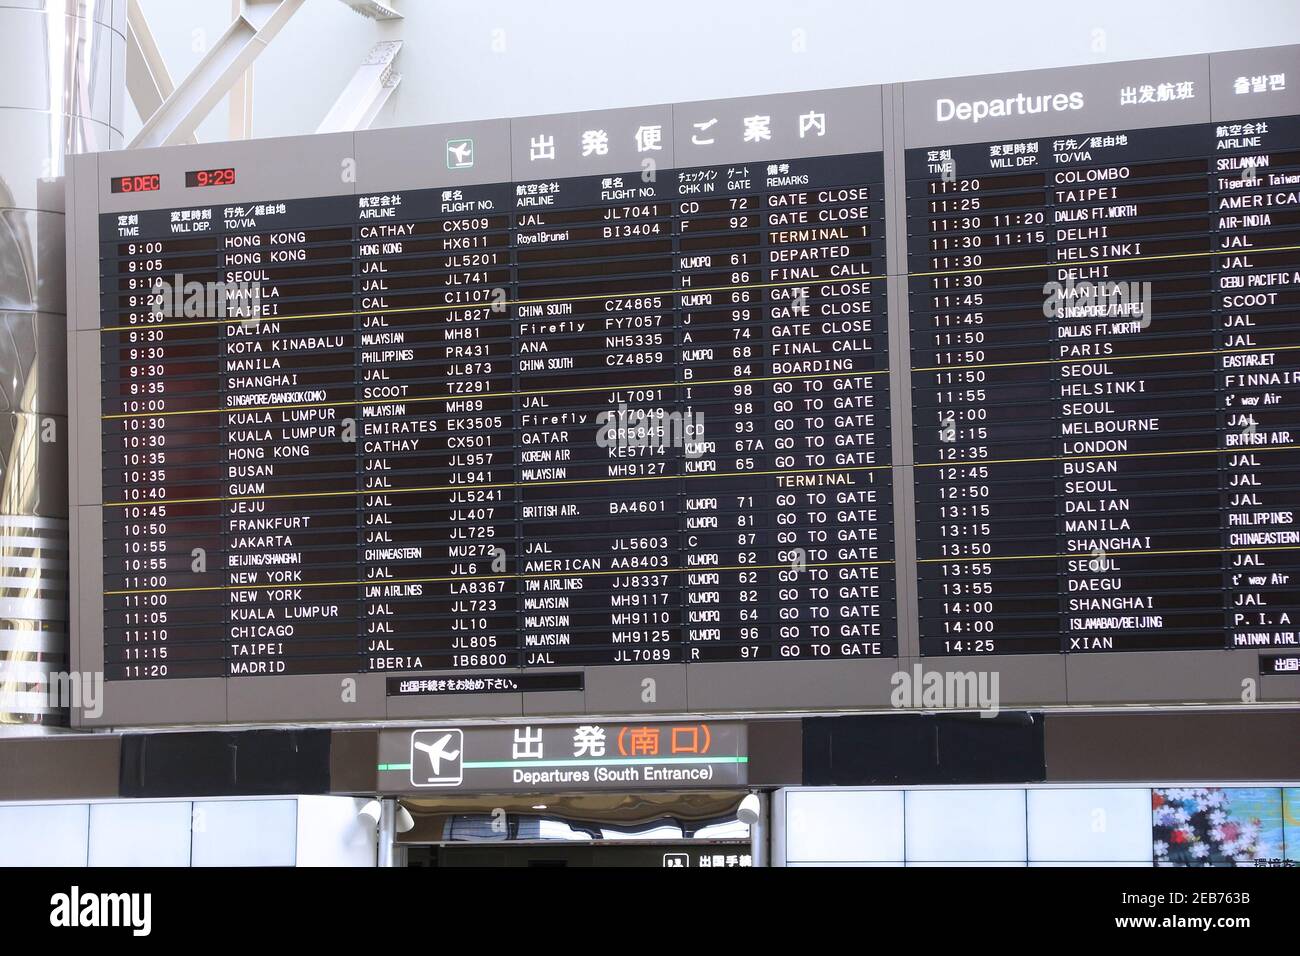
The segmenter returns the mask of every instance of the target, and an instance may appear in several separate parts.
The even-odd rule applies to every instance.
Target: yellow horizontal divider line
[[[628,389],[688,388],[695,385],[729,385],[759,381],[801,381],[807,378],[824,378],[848,375],[887,375],[889,368],[859,372],[812,372],[802,375],[757,376],[741,378],[702,378],[696,381],[649,382],[629,385],[588,385],[565,389],[530,389],[517,392],[486,392],[456,395],[423,395],[399,399],[404,403],[453,401],[468,398],[503,398],[509,395],[558,395]],[[960,369],[991,368],[1014,368],[1020,365],[1058,365],[1091,360],[1110,362],[1136,362],[1146,359],[1194,358],[1198,355],[1231,355],[1267,351],[1289,351],[1300,349],[1300,345],[1241,347],[1237,349],[1212,349],[1178,352],[1154,352],[1148,355],[1098,355],[1056,359],[1034,359],[1023,362],[992,362],[980,364],[933,365],[913,365],[911,372],[951,372]],[[182,411],[120,412],[100,416],[101,420],[153,418],[170,418],[181,415],[227,415],[242,411],[268,411],[374,405],[386,405],[396,399],[367,401],[358,399],[350,402],[302,402],[291,405],[263,405],[228,408],[188,408]],[[320,315],[361,315],[356,312],[334,312]],[[162,326],[131,326],[113,328],[162,328]],[[737,290],[750,286],[727,286]],[[657,293],[633,293],[639,295],[653,295]],[[1300,246],[1282,246],[1288,250]],[[114,329],[100,329],[109,333]],[[310,316],[293,316],[302,319]],[[1251,250],[1256,252],[1273,250]],[[382,310],[388,312],[404,310]]]
[[[917,558],[918,563],[945,563],[963,561],[978,562],[983,561],[1043,560],[1050,559],[1073,558],[1092,560],[1098,558],[1153,555],[1214,554],[1261,551],[1279,551],[1300,550],[1300,545],[1277,545],[1275,546],[1253,546],[1195,549],[1175,549],[1155,551],[1108,551],[1101,555],[1095,555],[1090,552],[1034,554],[1026,555],[925,558]]]
[[[735,291],[805,285],[826,280],[806,280],[739,284],[707,287],[677,288],[530,299],[509,300],[499,303],[463,303],[410,307],[311,313],[290,316],[242,317],[197,320],[190,322],[108,326],[99,328],[100,333],[155,328],[195,327],[250,321],[287,321],[384,313],[389,314],[446,311],[465,308],[524,305],[542,305],[557,302],[591,301],[614,297],[633,297]],[[1049,268],[1200,258],[1222,255],[1258,254],[1299,250],[1300,244],[1241,250],[1215,250],[1128,257],[1099,258],[1066,262],[1044,262],[1016,265],[928,271],[911,271],[899,274],[908,278],[991,273]],[[868,276],[836,277],[839,281],[879,281],[890,276],[873,274]],[[955,250],[953,254],[965,254]]]
[[[107,414],[100,416],[101,420],[121,420],[139,418],[286,410],[312,408],[422,403],[427,402],[516,396],[574,394],[656,388],[681,387],[773,381],[795,381],[856,375],[880,375],[889,373],[889,368],[880,370],[844,371],[781,376],[763,376],[685,381],[528,390],[451,395],[420,396],[395,399],[302,403],[170,411]],[[1260,346],[1229,349],[1158,353],[1126,356],[1096,356],[1015,362],[919,367],[910,368],[911,372],[968,370],[990,368],[1064,364],[1086,361],[1120,361],[1172,357],[1187,357],[1295,350],[1300,349],[1300,345]]]
[[[293,321],[316,318],[326,318],[378,314],[399,314],[446,311],[471,308],[486,308],[501,312],[510,306],[527,305],[541,305],[559,302],[595,301],[599,299],[750,290],[805,285],[815,281],[832,281],[828,280],[789,280],[779,282],[757,283],[661,290],[621,292],[533,299],[507,300],[500,302],[463,303],[300,314],[294,315],[249,317],[241,316],[176,323],[165,322],[101,327],[99,332],[110,332],[160,328],[196,327],[237,323],[258,324],[271,321]],[[836,277],[836,281],[876,281],[888,278],[886,275]],[[512,317],[506,316],[501,321],[515,321]]]
[[[366,489],[237,496],[214,496],[171,499],[142,498],[138,500],[104,502],[102,507],[121,507],[256,500],[274,500],[304,498],[351,497],[369,494],[403,494],[439,491],[482,490],[501,488],[535,488],[555,485],[614,484],[620,482],[732,477],[817,474],[850,471],[890,470],[895,466],[882,464],[845,466],[795,471],[777,470],[726,472],[605,478],[560,479],[543,482],[515,482]],[[1244,446],[1233,449],[1202,449],[1147,452],[1104,453],[995,459],[979,459],[936,462],[915,462],[913,468],[956,467],[979,465],[1026,463],[1104,458],[1145,458],[1232,454],[1243,452],[1290,450],[1300,449],[1300,444]]]
[[[1217,449],[1174,450],[1159,452],[1134,452],[1085,454],[999,459],[976,459],[939,462],[916,462],[913,467],[954,467],[990,464],[1028,463],[1050,461],[1081,460],[1096,458],[1154,458],[1158,457],[1235,454],[1241,452],[1287,450],[1300,449],[1300,444],[1287,444],[1283,445],[1245,446],[1228,449]]]
[[[453,395],[421,396],[396,399],[339,401],[335,402],[306,403],[185,410],[166,412],[116,413],[99,416],[104,420],[210,414],[230,414],[244,412],[288,410],[304,408],[335,407],[419,403],[425,402],[534,395],[573,394],[655,388],[682,387],[767,381],[795,381],[807,379],[856,375],[888,375],[889,369],[876,370],[820,373],[809,373],[805,375],[709,379],[608,386],[586,386],[571,388],[541,389],[504,392],[488,392]]]
[[[104,590],[104,596],[168,593],[189,593],[242,590],[286,586],[306,588],[368,586],[419,583],[442,583],[455,581],[520,580],[528,578],[670,573],[794,569],[790,564],[769,565],[705,566],[682,568],[657,568],[565,571],[467,576],[453,576],[373,580],[350,580],[323,582],[295,582],[284,584],[265,583],[172,588]],[[1195,554],[1220,554],[1253,551],[1283,551],[1300,550],[1300,545],[1279,545],[1192,549],[1105,552],[1105,557],[1190,555]],[[918,563],[935,563],[1067,559],[1096,559],[1094,554],[1078,552],[999,556],[971,556],[917,559]],[[807,564],[808,568],[891,566],[897,562],[891,560]]]
[[[422,583],[439,583],[457,581],[520,580],[529,578],[671,573],[794,569],[791,564],[771,565],[705,566],[678,568],[657,568],[566,571],[467,576],[426,577],[418,578],[296,583],[281,584],[277,583],[203,586],[180,588],[105,590],[104,596],[137,594],[202,592],[258,589],[262,587],[336,587]],[[886,566],[895,564],[894,560],[865,561],[806,564],[805,568]]]
[[[416,493],[438,491],[477,490],[526,487],[535,488],[559,485],[599,484],[606,485],[621,482],[650,481],[681,479],[814,474],[855,471],[889,470],[893,465],[857,465],[795,471],[775,470],[662,475],[548,480],[544,482],[503,482],[499,483],[428,486],[408,488],[384,488],[237,496],[217,496],[181,499],[151,499],[105,502],[104,507],[146,506],[160,504],[205,503],[250,500],[277,500],[282,499]]]
[[[958,364],[943,366],[913,367],[911,372],[942,371],[1061,364],[1084,362],[1141,360],[1170,357],[1190,357],[1212,355],[1245,354],[1256,352],[1284,351],[1300,349],[1300,345],[1280,345],[1276,346],[1259,346],[1229,349],[1223,349],[1126,355],[1087,356],[1070,358],[979,364]],[[952,349],[957,352],[961,347]]]
[[[1269,247],[1232,250],[1213,250],[1126,257],[1102,258],[1063,262],[1059,261],[1022,265],[916,272],[904,273],[908,278],[991,272],[1000,272],[1032,269],[1086,266],[1101,264],[1171,260],[1189,258],[1200,258],[1221,255],[1225,256],[1300,250],[1300,244]],[[952,254],[978,254],[972,251],[954,250]]]

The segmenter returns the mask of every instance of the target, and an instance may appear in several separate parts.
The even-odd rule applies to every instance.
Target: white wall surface
[[[190,865],[197,867],[226,866],[294,866],[297,845],[296,800],[232,800],[228,801],[195,801],[194,806],[194,820]]]
[[[787,790],[785,809],[774,822],[785,829],[789,860],[795,862],[887,864],[904,861],[904,791],[832,790]]]
[[[1027,861],[1025,791],[1017,789],[912,791],[907,793],[905,808],[905,840],[907,861],[915,863],[971,862],[976,863],[1023,863]]]
[[[357,814],[364,802],[350,797],[302,796],[255,799],[154,801],[128,800],[82,804],[0,804],[0,867],[9,866],[375,866],[375,829],[358,822]]]
[[[778,791],[773,802],[773,864],[780,866],[1153,866],[1151,788],[1093,787],[931,787],[927,788],[789,788]]]
[[[136,801],[127,803],[94,804],[89,807],[88,849],[87,858],[77,865],[102,866],[146,866],[181,867],[190,865],[191,851],[191,824],[192,804],[188,801],[164,803]]]
[[[82,805],[0,805],[0,866],[34,866],[57,867],[84,866],[87,860],[89,832],[89,806]]]
[[[369,867],[375,865],[377,829],[357,817],[367,800],[363,799],[323,796],[305,796],[298,799],[296,866],[346,866]]]
[[[1101,864],[1115,862],[1150,864],[1152,860],[1151,832],[1152,828],[1151,795],[1149,789],[1121,789],[1087,790],[1045,789],[1027,791],[1027,851],[1029,859],[1045,863],[1086,862]]]
[[[664,0],[651,4],[609,0],[388,0],[406,19],[383,23],[365,19],[337,0],[308,0],[255,65],[254,136],[312,133],[373,44],[384,39],[405,40],[396,65],[404,80],[373,125],[397,126],[890,82],[1300,43],[1300,2],[1293,0],[1091,0],[1083,4],[1044,0],[924,0]],[[231,0],[140,0],[174,80],[184,76],[230,21]],[[201,142],[227,139],[227,106],[223,101],[198,131]],[[126,130],[128,140],[139,128],[138,118],[130,118]]]

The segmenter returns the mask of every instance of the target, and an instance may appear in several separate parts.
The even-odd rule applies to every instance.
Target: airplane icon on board
[[[462,753],[463,749],[463,732],[457,729],[414,730],[411,740],[411,783],[416,786],[457,786],[463,781]],[[417,751],[428,763],[416,768],[423,761],[417,760]]]
[[[459,168],[468,168],[474,166],[473,142],[470,138],[461,140],[449,140],[446,145],[447,153],[447,166],[452,169]]]

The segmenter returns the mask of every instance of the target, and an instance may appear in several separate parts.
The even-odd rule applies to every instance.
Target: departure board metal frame
[[[1035,338],[1036,320],[1012,321],[1004,359],[994,323],[940,348],[930,338],[937,283],[1007,280],[1014,308],[1043,319],[1041,285],[1077,262],[1048,215],[1047,151],[1060,149],[1059,169],[1175,164],[1142,179],[1157,196],[1204,166],[1204,208],[1133,224],[1169,263],[1212,261],[1215,125],[1278,120],[1254,152],[1299,152],[1300,46],[1189,57],[561,115],[72,156],[67,184],[73,670],[107,674],[103,713],[73,712],[78,727],[543,716],[932,709],[919,691],[926,675],[965,679],[997,672],[999,707],[1285,703],[1300,700],[1300,674],[1265,671],[1265,658],[1300,656],[1300,645],[1069,652],[1062,629],[1070,538],[1063,516],[1056,386],[1001,385],[1006,401],[947,402],[964,420],[935,428],[932,375],[1062,366]],[[256,323],[169,320],[166,343],[132,339],[144,278],[185,272],[265,279],[287,308]],[[593,417],[619,400],[702,414],[703,443],[637,455],[612,479]],[[983,195],[1032,221],[958,229],[933,207],[968,192],[972,172],[984,174]],[[968,448],[991,460],[973,504],[936,501],[934,475],[964,467]],[[233,575],[266,572],[266,557],[287,539],[303,590]],[[1026,621],[1033,652],[1006,651],[974,632]],[[1121,590],[1124,548],[1082,553]],[[127,441],[124,423],[149,420],[173,454]],[[1203,557],[1195,588],[1175,597],[1207,611],[1213,559]],[[146,172],[160,176],[157,191],[113,194],[110,181]],[[1185,492],[1208,501],[1199,520],[1223,513],[1219,487],[1200,489],[1193,473]],[[137,495],[165,467],[168,514]],[[228,170],[230,184],[187,189],[189,173]],[[266,669],[302,633],[295,673]],[[1042,541],[1048,549],[1021,568],[1013,540]],[[167,593],[170,603],[122,608],[113,598]],[[1121,605],[1159,612],[1159,600],[1139,589]],[[336,445],[347,420],[362,430],[351,451]],[[1038,428],[1027,451],[998,435]],[[186,643],[179,635],[200,633],[217,613],[221,634]],[[1026,249],[971,248],[1001,234]],[[155,416],[146,402],[155,386],[172,402]],[[474,338],[443,334],[452,321],[476,326]],[[1116,273],[1151,278],[1137,255]],[[420,549],[434,538],[454,548],[436,559]],[[1163,220],[1187,224],[1186,235],[1158,236]],[[434,303],[435,279],[463,298]],[[1215,463],[1228,451],[1179,445]],[[965,568],[989,566],[972,595]],[[632,550],[631,565],[609,567],[615,549]],[[447,440],[469,417],[473,441]],[[915,224],[936,221],[963,246]],[[1196,351],[1174,330],[1169,352]],[[491,309],[494,289],[507,289],[504,312]],[[603,563],[583,575],[594,541]],[[900,702],[898,674],[917,684]],[[935,573],[961,565],[956,586]],[[168,583],[151,589],[150,561]],[[165,659],[167,676],[143,676]]]

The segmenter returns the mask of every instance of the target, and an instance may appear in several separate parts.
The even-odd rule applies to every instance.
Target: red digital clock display
[[[130,193],[156,191],[160,189],[160,174],[147,174],[113,177],[110,181],[110,188],[112,193]]]
[[[235,184],[236,178],[236,172],[234,168],[217,168],[204,170],[188,171],[185,175],[185,182],[187,187],[222,186]]]

